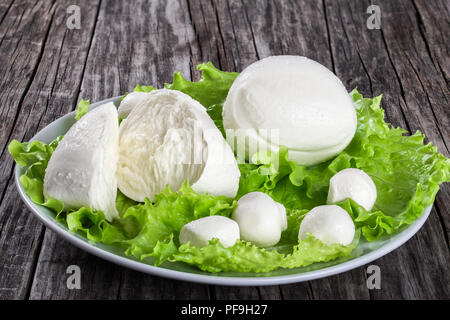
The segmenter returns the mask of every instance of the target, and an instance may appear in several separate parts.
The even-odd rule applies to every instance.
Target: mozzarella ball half
[[[234,245],[239,238],[239,227],[237,223],[231,219],[223,216],[208,216],[191,222],[185,225],[180,231],[179,240],[181,244],[190,242],[190,245],[198,247],[203,247],[208,245],[210,240],[216,237],[224,247],[229,247]]]
[[[357,122],[356,113],[350,97],[341,81],[326,67],[305,57],[297,56],[272,56],[256,62],[244,69],[236,79],[230,89],[223,107],[223,123],[227,133],[227,138],[236,150],[237,154],[242,154],[240,142],[244,143],[245,152],[251,157],[254,150],[258,151],[267,150],[278,151],[281,144],[289,148],[289,159],[303,165],[313,165],[329,159],[341,152],[350,142],[355,134]]]
[[[129,92],[121,102],[118,109],[118,114],[122,119],[126,118],[134,107],[139,104],[145,101],[149,94],[148,92],[131,92],[130,94]]]
[[[243,240],[251,242],[260,247],[267,247],[272,246],[278,243],[281,236],[281,232],[287,228],[286,210],[284,206],[274,201],[271,197],[264,193],[260,192],[252,192],[245,195],[238,200],[237,205],[233,213],[233,218],[239,225],[241,237]]]
[[[349,245],[353,240],[355,233],[355,226],[349,214],[345,210],[338,206],[334,205],[323,205],[321,206],[317,206],[307,213],[301,223],[299,231],[299,238],[302,239],[306,238],[308,233],[310,233],[315,237],[328,245],[335,244]]]
[[[331,178],[329,187],[327,203],[331,204],[350,198],[369,211],[373,208],[377,198],[377,192],[376,187],[372,179],[362,170],[353,168],[348,168],[337,173]]]
[[[47,197],[51,197],[63,202],[65,209],[76,209],[84,206],[103,211],[106,219],[110,221],[119,217],[116,207],[117,181],[115,173],[118,161],[118,118],[116,106],[111,102],[102,105],[88,112],[68,130],[56,148],[51,157],[45,172],[43,194]]]
[[[161,89],[152,91],[144,102],[140,103],[133,108],[127,118],[121,122],[119,133],[119,163],[117,173],[119,189],[127,196],[136,201],[143,202],[146,197],[153,201],[155,195],[159,193],[168,185],[174,190],[178,190],[184,181],[189,180],[192,187],[197,192],[230,197],[234,197],[238,191],[240,173],[233,152],[201,104],[184,93],[174,90]]]

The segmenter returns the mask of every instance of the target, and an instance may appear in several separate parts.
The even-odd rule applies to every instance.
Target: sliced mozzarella
[[[118,109],[118,115],[123,119],[125,119],[129,114],[134,107],[139,104],[143,102],[148,97],[149,93],[145,92],[131,92],[130,94],[129,92],[121,102]]]
[[[278,151],[281,144],[289,148],[289,159],[305,165],[313,165],[324,161],[334,156],[343,150],[349,143],[355,134],[357,121],[356,112],[347,91],[342,83],[332,72],[322,65],[305,57],[295,56],[273,56],[261,60],[252,64],[242,71],[236,79],[230,89],[223,107],[223,122],[229,141],[238,141],[234,148],[240,155],[242,146],[248,152],[264,150]]]
[[[224,247],[229,247],[234,245],[239,238],[239,226],[235,221],[223,216],[208,216],[191,222],[185,225],[180,231],[179,240],[181,244],[190,242],[190,245],[198,247],[203,247],[208,245],[210,240],[216,237]]]
[[[369,211],[373,208],[377,198],[377,192],[376,187],[372,179],[362,170],[353,168],[348,168],[337,173],[331,178],[328,195],[327,203],[331,204],[350,198]]]
[[[287,228],[286,210],[284,206],[274,201],[271,197],[264,193],[260,192],[251,192],[240,198],[233,214],[233,218],[239,225],[241,237],[244,240],[249,241],[260,247],[265,247],[272,246],[279,242],[281,236],[281,232]]]
[[[115,205],[117,190],[117,182],[115,174],[117,166],[118,156],[118,116],[116,108],[112,102],[100,106],[90,111],[72,126],[62,139],[49,160],[44,179],[44,195],[62,201],[66,209],[80,208],[84,206],[103,211],[109,221],[119,217]]]
[[[210,117],[201,104],[184,93],[174,90],[161,89],[152,91],[145,101],[135,106],[126,119],[121,122],[119,136],[119,163],[117,172],[119,189],[131,199],[142,202],[146,198],[152,199],[168,185],[174,190],[178,190],[183,182],[188,179],[193,189],[198,192],[234,197],[238,189],[240,173],[232,151]]]
[[[309,233],[326,244],[336,244],[349,245],[353,240],[355,233],[355,226],[349,214],[345,210],[338,206],[334,205],[322,205],[314,208],[306,214],[301,223],[299,231],[299,238],[302,239],[306,238],[308,233]]]

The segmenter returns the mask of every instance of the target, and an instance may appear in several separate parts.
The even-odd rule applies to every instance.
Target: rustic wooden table
[[[27,141],[39,130],[57,118],[73,110],[80,98],[88,98],[97,101],[132,90],[135,84],[152,84],[161,87],[178,69],[187,77],[197,80],[199,76],[196,65],[207,60],[224,70],[239,71],[252,62],[269,55],[286,54],[304,55],[320,62],[335,72],[350,90],[356,86],[365,95],[372,96],[384,93],[382,105],[390,122],[414,132],[419,129],[448,157],[450,143],[449,98],[450,4],[448,0],[406,0],[378,1],[381,17],[381,29],[369,29],[367,25],[369,1],[357,0],[290,1],[202,0],[138,1],[76,0],[46,1],[0,0],[0,202],[0,299],[315,299],[450,299],[450,255],[449,246],[450,216],[449,212],[450,184],[443,185],[426,224],[413,238],[400,248],[373,263],[381,267],[381,289],[368,290],[366,266],[333,277],[297,284],[266,287],[227,287],[202,285],[159,278],[123,268],[86,253],[64,241],[42,225],[22,203],[14,185],[13,162],[5,146],[13,139]],[[81,290],[68,290],[66,268],[73,263],[81,267]],[[73,4],[79,5],[81,17],[80,29],[69,29],[72,11],[66,9]]]

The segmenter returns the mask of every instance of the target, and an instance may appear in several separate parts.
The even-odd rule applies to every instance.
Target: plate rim
[[[87,239],[83,240],[72,233],[65,230],[57,224],[55,219],[51,219],[41,212],[37,204],[33,203],[30,198],[26,195],[19,180],[20,176],[20,168],[16,163],[14,168],[15,180],[15,184],[19,194],[25,204],[32,212],[45,226],[70,243],[83,250],[98,257],[121,266],[152,275],[182,281],[186,281],[205,284],[228,286],[259,286],[278,285],[294,283],[313,280],[339,274],[356,268],[369,263],[389,253],[398,248],[406,242],[417,233],[426,221],[430,214],[433,204],[426,208],[420,217],[407,228],[394,236],[391,241],[374,250],[359,257],[331,266],[316,270],[287,275],[276,276],[240,277],[222,276],[191,273],[183,271],[173,270],[148,264],[127,258],[105,250],[90,244]],[[39,134],[46,131],[55,122],[64,118],[74,117],[75,110],[56,119],[36,133],[29,141],[34,141]],[[121,96],[117,96],[103,100],[91,104],[90,110],[102,104],[113,101],[117,101]]]

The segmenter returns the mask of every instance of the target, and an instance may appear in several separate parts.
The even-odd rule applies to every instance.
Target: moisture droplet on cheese
[[[236,152],[240,153],[239,141],[249,141],[243,146],[250,154],[258,145],[259,150],[271,150],[277,152],[281,145],[288,147],[290,159],[300,164],[307,165],[317,164],[333,157],[343,150],[350,142],[355,134],[357,122],[356,112],[348,93],[340,80],[329,70],[324,66],[305,57],[297,56],[273,56],[261,60],[250,65],[237,77],[230,89],[223,108],[223,122],[229,141],[237,141]]]
[[[350,198],[369,211],[373,208],[377,198],[377,192],[376,187],[372,179],[362,170],[353,168],[348,168],[337,173],[331,178],[329,187],[327,203],[332,204]]]
[[[133,200],[143,202],[146,197],[151,200],[168,185],[173,190],[178,190],[184,181],[188,180],[194,190],[200,193],[207,193],[231,197],[236,195],[239,184],[240,173],[233,152],[201,104],[184,93],[174,90],[161,89],[152,91],[144,101],[134,107],[126,119],[121,122],[119,133],[119,163],[117,173],[119,190]]]
[[[239,225],[241,237],[244,241],[249,241],[260,247],[267,247],[272,246],[278,243],[280,239],[282,231],[286,230],[287,226],[286,209],[282,204],[274,201],[271,197],[264,193],[260,192],[251,192],[240,198],[233,213],[233,218]]]
[[[306,214],[301,223],[299,231],[299,238],[302,239],[306,238],[308,233],[312,234],[315,237],[328,245],[335,244],[349,245],[353,240],[355,232],[355,226],[349,214],[345,210],[338,206],[334,205],[322,205],[314,208]]]
[[[191,222],[185,225],[180,231],[179,240],[181,244],[190,242],[190,245],[198,247],[203,247],[208,245],[210,240],[216,237],[224,247],[229,247],[234,245],[239,238],[239,227],[237,223],[231,219],[223,216],[208,216]]]
[[[111,102],[100,106],[90,111],[74,124],[64,136],[50,158],[44,178],[44,197],[51,197],[63,202],[66,209],[76,209],[84,206],[103,211],[109,221],[119,217],[115,205],[117,190],[116,172],[118,157],[118,114],[115,105]]]
[[[130,94],[129,92],[121,102],[118,109],[118,114],[120,118],[125,119],[129,114],[134,107],[139,104],[143,102],[148,97],[149,93],[145,92],[131,92]]]

